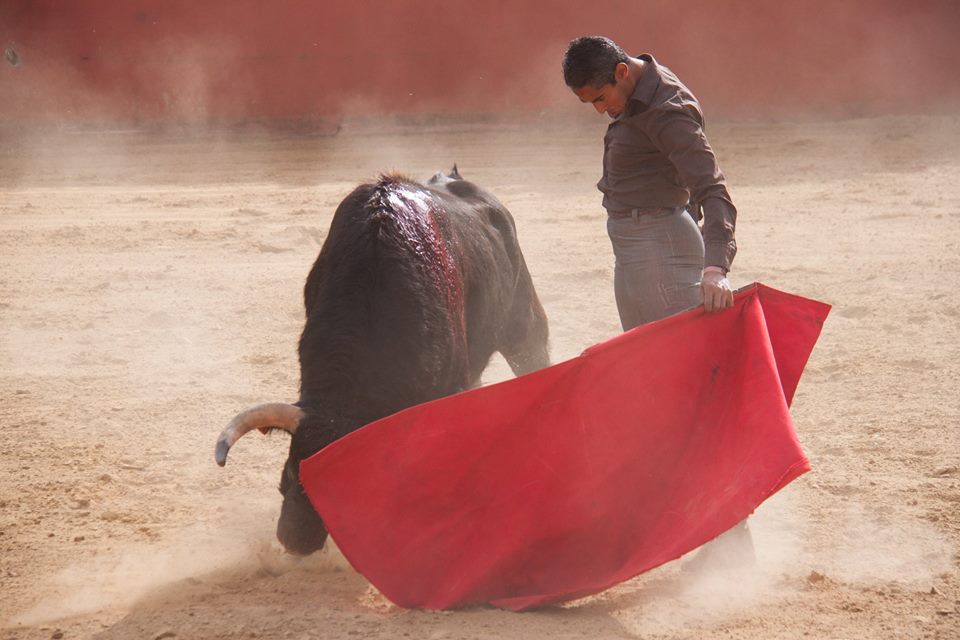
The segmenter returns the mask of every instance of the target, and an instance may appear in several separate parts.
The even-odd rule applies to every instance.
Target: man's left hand
[[[726,276],[722,273],[718,271],[707,271],[703,273],[701,283],[701,295],[702,301],[705,311],[710,312],[719,311],[733,306],[734,300],[733,292]]]

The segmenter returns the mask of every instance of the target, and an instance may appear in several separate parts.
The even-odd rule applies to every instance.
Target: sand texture
[[[333,549],[301,562],[279,553],[273,532],[281,501],[276,489],[288,442],[282,435],[243,439],[223,470],[212,460],[215,437],[233,414],[259,401],[295,401],[298,385],[296,345],[303,322],[301,288],[339,201],[357,184],[391,169],[422,179],[457,162],[463,175],[494,192],[514,213],[523,250],[551,324],[551,358],[558,363],[619,331],[612,290],[612,258],[597,190],[604,123],[598,118],[573,122],[348,122],[337,132],[65,130],[42,135],[6,134],[0,146],[0,640],[62,638],[382,638],[558,640],[564,638],[960,638],[960,297],[955,283],[960,249],[960,119],[950,116],[900,116],[829,122],[711,122],[709,132],[740,212],[733,286],[757,281],[835,305],[796,394],[792,415],[814,469],[762,506],[751,520],[759,562],[747,573],[687,576],[675,562],[587,600],[519,615],[485,607],[453,612],[407,611],[391,605]],[[486,384],[511,375],[499,356],[483,376]]]

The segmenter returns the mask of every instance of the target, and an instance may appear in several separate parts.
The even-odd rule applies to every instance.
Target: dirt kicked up
[[[744,573],[689,576],[674,562],[593,598],[520,615],[483,607],[448,613],[396,609],[350,568],[334,548],[300,562],[277,552],[273,529],[280,503],[276,488],[287,447],[283,436],[253,437],[231,452],[231,466],[220,470],[212,460],[215,435],[238,410],[267,399],[297,399],[296,343],[303,321],[301,288],[337,204],[356,184],[393,169],[423,180],[457,161],[464,176],[493,191],[516,217],[521,245],[550,320],[553,362],[569,358],[619,331],[612,290],[612,258],[595,184],[599,175],[603,122],[345,123],[337,135],[295,135],[254,131],[163,133],[112,131],[6,136],[0,157],[0,638],[550,638],[799,638],[960,638],[960,408],[954,388],[960,373],[960,306],[953,281],[960,241],[960,120],[942,115],[837,121],[711,123],[711,137],[739,210],[739,253],[731,276],[735,287],[757,281],[834,305],[791,411],[814,470],[761,507],[751,519],[759,562]],[[488,383],[510,376],[506,363],[497,359],[483,377]]]

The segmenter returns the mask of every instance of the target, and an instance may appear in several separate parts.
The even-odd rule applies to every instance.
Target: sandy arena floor
[[[287,446],[282,436],[244,440],[223,470],[213,462],[213,441],[230,416],[256,402],[297,398],[296,344],[302,324],[301,288],[338,202],[357,184],[391,168],[423,179],[457,161],[464,176],[492,190],[514,213],[528,263],[551,322],[553,360],[558,362],[619,331],[612,295],[612,260],[596,189],[604,123],[598,118],[573,125],[472,122],[346,124],[337,135],[278,135],[250,129],[214,133],[64,132],[45,137],[5,136],[0,153],[0,640],[64,638],[413,638],[558,640],[564,638],[960,638],[960,301],[954,281],[960,252],[960,118],[928,115],[825,122],[718,122],[709,131],[740,212],[734,286],[758,281],[835,305],[797,393],[792,416],[815,469],[762,506],[752,520],[759,561],[748,577],[685,578],[673,563],[586,601],[520,615],[484,608],[453,612],[406,611],[390,605],[333,550],[299,563],[278,553],[272,530],[281,504],[276,489]],[[485,374],[486,383],[510,375],[499,359]]]

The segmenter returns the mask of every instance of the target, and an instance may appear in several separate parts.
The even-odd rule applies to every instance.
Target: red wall
[[[749,0],[628,1],[442,0],[346,1],[315,0],[0,0],[0,48],[17,52],[18,66],[0,58],[0,122],[47,121],[313,119],[353,113],[573,109],[580,107],[561,82],[560,61],[565,44],[576,35],[599,33],[615,38],[631,53],[650,52],[675,70],[693,88],[710,113],[731,115],[802,114],[842,115],[945,108],[960,102],[960,3],[953,0],[815,0],[784,2]]]

